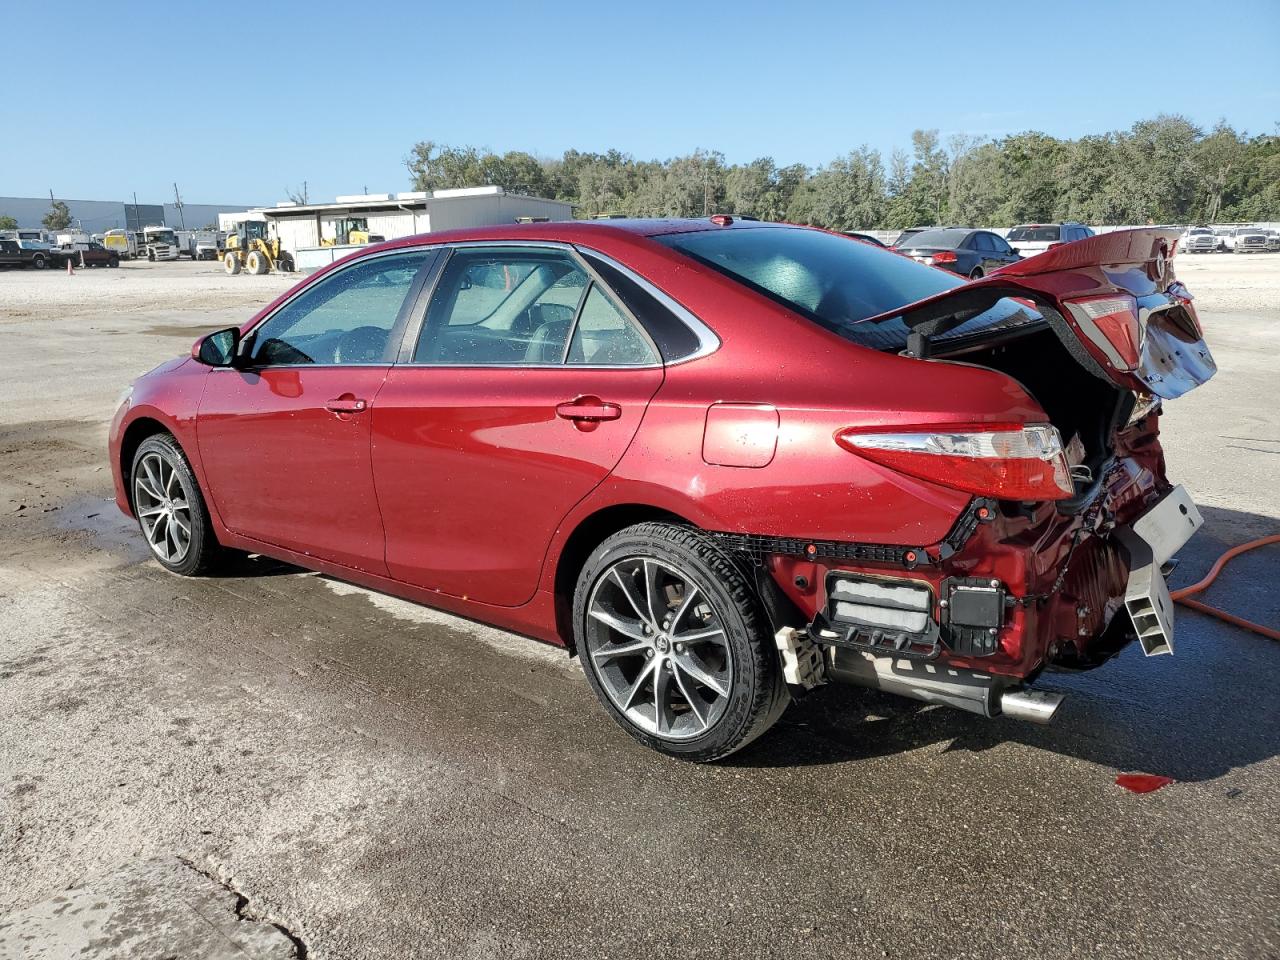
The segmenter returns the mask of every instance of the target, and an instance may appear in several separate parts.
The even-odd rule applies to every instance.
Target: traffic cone
[[[66,261],[67,271],[67,276],[74,276],[73,263],[72,258],[68,257]]]

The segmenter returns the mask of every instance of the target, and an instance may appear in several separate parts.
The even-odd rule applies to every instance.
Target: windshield
[[[175,233],[171,230],[158,230],[156,231],[147,231],[145,235],[147,243],[162,243],[171,245],[176,243]]]
[[[1059,242],[1061,233],[1060,226],[1017,226],[1010,231],[1006,239],[1011,242],[1015,241],[1034,242]]]
[[[913,236],[902,246],[913,248],[954,248],[963,243],[970,231],[950,229],[951,230],[934,230],[924,231]]]
[[[963,279],[880,248],[821,231],[790,227],[716,230],[658,236],[653,239],[683,253],[855,343],[881,350],[899,350],[906,346],[908,328],[899,316],[872,325],[860,322],[918,300],[964,285]],[[1033,310],[1007,298],[946,334],[944,338],[961,336],[996,325],[1013,325],[1042,319]]]

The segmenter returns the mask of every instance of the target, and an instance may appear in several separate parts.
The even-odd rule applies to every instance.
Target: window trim
[[[247,362],[228,367],[216,367],[212,370],[257,371],[284,369],[327,369],[379,367],[393,364],[398,353],[397,339],[403,336],[404,329],[416,305],[421,286],[438,261],[440,252],[438,248],[424,245],[392,249],[357,257],[339,269],[330,271],[314,281],[301,284],[240,337],[241,349],[252,348],[259,330],[300,297],[331,278],[373,261],[390,257],[425,253],[426,257],[412,280],[390,329],[381,359],[375,361],[344,363],[315,363],[263,364]]]
[[[541,369],[568,370],[641,370],[663,368],[667,365],[647,329],[622,301],[616,292],[598,273],[579,249],[571,243],[557,241],[484,240],[480,241],[460,241],[438,245],[441,255],[437,260],[430,279],[420,290],[394,362],[399,367],[461,370],[486,369],[534,370]],[[509,248],[514,250],[549,249],[564,253],[584,271],[588,280],[576,310],[561,363],[479,363],[455,364],[418,361],[413,359],[419,340],[426,330],[426,316],[448,262],[456,250],[475,248]],[[585,292],[594,284],[599,284],[626,319],[634,325],[649,347],[656,360],[643,364],[570,364],[564,361],[576,329],[585,300]],[[648,288],[666,306],[670,298],[609,257],[592,250],[591,254],[605,260]],[[687,323],[688,311],[681,309],[678,318]],[[674,362],[684,362],[693,356]]]

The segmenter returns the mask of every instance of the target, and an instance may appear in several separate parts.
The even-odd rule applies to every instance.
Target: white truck
[[[180,254],[189,256],[194,260],[215,260],[220,259],[220,254],[225,244],[225,234],[215,230],[180,230],[176,232]]]
[[[150,261],[170,261],[179,259],[179,247],[175,230],[166,227],[153,225],[145,227],[136,233],[138,256],[144,256]]]

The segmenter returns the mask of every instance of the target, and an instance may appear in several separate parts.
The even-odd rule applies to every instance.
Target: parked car
[[[1269,229],[1265,232],[1267,237],[1266,250],[1270,252],[1280,251],[1280,231]]]
[[[211,573],[235,551],[256,552],[568,647],[609,715],[640,742],[670,755],[706,762],[741,748],[776,721],[792,692],[839,680],[973,711],[1048,722],[1062,696],[1029,686],[1045,666],[1095,667],[1135,638],[1148,654],[1171,652],[1172,608],[1160,569],[1201,522],[1190,497],[1167,479],[1158,434],[1160,406],[1214,375],[1194,306],[1166,257],[1179,235],[1150,229],[1112,232],[971,282],[822,230],[714,217],[708,220],[588,221],[499,226],[421,235],[369,247],[312,275],[240,326],[214,332],[134,383],[110,424],[110,462],[119,509],[136,519],[156,561],[178,575]]]
[[[895,249],[922,263],[944,268],[958,274],[976,279],[1023,258],[1001,238],[992,232],[965,228],[948,228],[917,233]]]
[[[1188,253],[1212,253],[1217,251],[1219,244],[1219,240],[1212,229],[1205,227],[1192,227],[1179,238],[1179,246],[1182,251]]]
[[[1247,253],[1266,252],[1268,239],[1265,229],[1249,226],[1247,227],[1239,227],[1234,230],[1228,242],[1231,251],[1238,254]]]
[[[85,243],[64,245],[57,253],[59,264],[64,264],[69,260],[74,266],[93,267],[97,266],[117,268],[120,258],[118,252],[106,249],[102,244],[95,241]]]
[[[917,226],[903,229],[898,236],[890,246],[895,249],[899,249],[913,237],[918,234],[927,231],[946,229],[951,229],[953,228],[942,226]]]
[[[1094,236],[1092,229],[1075,221],[1056,224],[1024,224],[1013,227],[1006,236],[1007,241],[1024,257],[1030,257],[1063,243],[1068,243]]]
[[[32,267],[36,269],[44,269],[52,263],[55,255],[51,250],[26,248],[19,240],[5,239],[0,241],[0,266],[9,267]]]

